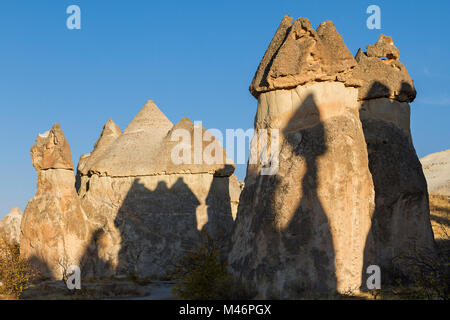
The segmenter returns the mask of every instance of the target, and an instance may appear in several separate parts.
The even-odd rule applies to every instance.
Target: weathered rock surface
[[[402,102],[412,102],[416,96],[416,91],[412,80],[405,66],[398,60],[399,52],[393,43],[392,38],[380,35],[378,42],[372,46],[367,46],[367,53],[363,52],[360,48],[356,56],[357,65],[351,73],[346,76],[353,78],[353,82],[360,84],[358,99],[362,100],[367,100],[379,98],[387,98]],[[384,57],[388,60],[380,59]]]
[[[42,277],[61,279],[67,268],[71,265],[81,265],[81,260],[88,245],[90,235],[88,222],[75,189],[75,178],[73,170],[70,148],[60,127],[56,124],[51,130],[37,137],[36,143],[31,150],[32,161],[38,176],[36,197],[29,201],[24,213],[21,226],[22,234],[20,244],[21,255],[40,268]]]
[[[76,179],[76,188],[77,192],[85,192],[85,190],[80,190],[80,188],[85,188],[88,184],[89,177],[91,168],[104,154],[113,143],[122,133],[121,129],[116,125],[112,119],[108,119],[107,123],[104,125],[103,129],[99,138],[95,144],[92,152],[88,154],[81,155],[80,159],[78,163]]]
[[[381,35],[377,44],[367,47],[367,53],[359,51],[355,60],[350,57],[343,41],[330,22],[322,23],[315,32],[307,19],[301,18],[293,23],[290,17],[285,16],[260,65],[250,88],[251,93],[258,99],[258,108],[255,120],[255,129],[277,128],[281,130],[281,142],[278,173],[270,176],[261,175],[262,165],[249,162],[245,184],[240,200],[229,263],[231,272],[240,280],[255,285],[259,298],[294,298],[306,295],[366,290],[366,267],[373,264],[381,266],[382,280],[389,280],[393,258],[403,253],[412,253],[416,249],[434,250],[434,244],[430,221],[425,180],[412,143],[409,124],[410,108],[408,103],[414,99],[416,94],[413,83],[406,68],[398,61],[399,51],[393,44],[392,38]]]
[[[39,135],[36,139],[36,143],[31,150],[31,156],[34,168],[38,171],[52,169],[58,169],[73,170],[73,165],[71,155],[70,148],[65,138],[64,134],[60,128],[59,124],[55,124],[51,130]]]
[[[144,107],[119,137],[113,141],[109,147],[98,158],[88,170],[94,173],[103,176],[117,177],[146,176],[166,174],[205,173],[228,176],[234,172],[235,166],[227,162],[225,152],[219,142],[212,136],[209,142],[204,139],[205,129],[200,126],[194,132],[194,125],[189,119],[184,118],[174,126],[158,108],[153,101],[149,100]],[[189,146],[188,162],[176,163],[172,160],[172,154],[181,137],[178,135],[190,137],[188,141],[183,141]],[[202,158],[203,152],[208,145],[214,145],[220,160],[213,164],[207,164]],[[194,149],[197,138],[199,142],[198,147]]]
[[[283,19],[258,68],[250,88],[251,93],[257,98],[263,92],[280,89],[289,89],[314,81],[337,81],[348,82],[345,76],[357,63],[347,48],[341,36],[336,30],[331,20],[324,22],[314,31],[309,20],[305,18],[300,18],[292,23],[292,17],[286,15]]]
[[[424,157],[420,159],[425,177],[427,181],[428,191],[430,195],[445,196],[450,196],[450,149],[440,152],[431,154]]]
[[[23,214],[19,208],[12,208],[9,214],[4,217],[0,222],[0,238],[3,238],[7,242],[11,244],[18,245],[20,244],[20,237],[21,235],[20,228]]]
[[[410,130],[410,107],[408,102],[412,102],[416,95],[413,83],[406,68],[398,61],[399,53],[391,38],[381,35],[378,42],[373,46],[367,46],[367,53],[359,51],[357,57],[358,63],[353,76],[363,78],[364,84],[359,90],[360,114],[369,156],[369,167],[373,179],[375,194],[375,208],[372,219],[371,237],[368,238],[365,251],[365,267],[372,264],[380,266],[384,276],[382,281],[389,282],[394,258],[404,254],[415,254],[417,250],[426,250],[432,252],[434,248],[434,239],[430,221],[427,187],[420,163],[413,145]],[[379,58],[384,56],[389,60],[383,60]]]
[[[336,79],[339,72],[349,71],[356,63],[330,21],[322,24],[317,31],[312,30],[307,19],[301,18],[292,24],[292,30],[304,30],[303,40],[297,36],[288,40],[298,44],[297,51],[286,51],[283,60],[287,68],[293,68],[303,75],[308,74],[305,70],[310,70],[308,81],[317,81],[306,84],[299,80],[300,85],[290,89],[272,86],[272,91],[259,93],[255,129],[278,128],[281,132],[278,174],[267,176],[260,175],[261,165],[249,165],[244,190],[241,196],[233,239],[233,247],[229,256],[229,265],[234,275],[243,281],[252,283],[258,290],[258,298],[296,298],[308,292],[312,294],[340,292],[357,289],[361,286],[364,246],[370,227],[370,219],[373,208],[373,186],[369,170],[366,146],[358,111],[358,90]],[[285,74],[272,72],[270,81],[277,84],[277,77],[284,78]],[[296,57],[312,57],[322,57],[313,62]],[[281,48],[279,53],[267,59],[277,61],[282,53]],[[322,53],[316,53],[319,47]],[[332,44],[338,48],[331,49]]]
[[[381,34],[377,42],[373,45],[369,45],[366,47],[367,51],[367,56],[370,57],[382,58],[386,58],[390,60],[398,60],[400,55],[398,48],[394,45],[392,37]]]
[[[156,106],[153,101],[149,101],[119,137],[115,137],[106,149],[98,152],[98,144],[91,154],[100,154],[87,171],[79,168],[82,183],[79,192],[83,207],[93,227],[93,239],[87,256],[91,258],[87,272],[97,277],[126,275],[133,274],[139,277],[149,277],[164,278],[169,271],[174,259],[200,243],[201,231],[206,230],[215,238],[223,234],[225,241],[230,238],[240,193],[239,183],[233,173],[235,165],[226,163],[226,154],[219,142],[209,135],[205,142],[203,137],[206,133],[203,127],[195,125],[186,117],[174,126]],[[209,153],[217,157],[218,163],[206,163],[201,151],[209,147],[216,151]],[[194,145],[198,134],[200,138],[199,145]],[[186,162],[173,163],[180,158]],[[189,136],[189,142],[180,138]]]
[[[115,177],[140,176],[156,174],[160,172],[153,170],[152,166],[155,156],[155,150],[159,149],[161,142],[173,125],[161,111],[157,107],[153,101],[148,101],[143,108],[124,131],[108,148],[90,168],[92,172],[101,175]]]
[[[94,163],[95,164],[104,153],[110,146],[122,133],[121,129],[116,125],[112,119],[108,119],[107,123],[104,126],[101,134],[98,140],[95,144],[93,152],[85,155],[82,155],[78,164],[78,172],[86,176]]]

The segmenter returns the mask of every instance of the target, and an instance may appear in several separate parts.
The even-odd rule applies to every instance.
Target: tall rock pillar
[[[258,298],[295,298],[306,295],[325,294],[360,289],[364,247],[369,232],[373,205],[373,186],[369,169],[366,145],[358,111],[358,90],[349,75],[357,64],[331,21],[322,23],[315,31],[307,19],[301,18],[293,22],[291,17],[286,16],[282,21],[257,71],[250,88],[251,93],[259,100],[254,126],[257,133],[265,129],[279,129],[279,169],[274,175],[261,175],[262,164],[249,162],[245,186],[241,195],[229,263],[232,273],[241,280],[257,287]]]
[[[36,197],[29,201],[22,220],[20,250],[22,257],[28,259],[40,269],[42,278],[61,279],[69,266],[74,265],[80,266],[82,257],[86,252],[90,237],[88,222],[75,189],[75,179],[69,145],[60,127],[57,123],[51,130],[38,136],[35,144],[31,150],[31,157],[38,176]]]
[[[375,208],[372,220],[371,236],[367,242],[365,252],[365,265],[380,265],[383,282],[391,280],[394,259],[405,254],[412,255],[424,250],[434,252],[434,239],[430,219],[427,186],[420,162],[413,145],[410,130],[410,103],[417,97],[413,82],[406,68],[399,60],[399,51],[394,45],[391,37],[380,35],[377,44],[367,46],[367,52],[359,51],[356,56],[358,64],[353,72],[353,79],[360,82],[359,94],[360,114],[369,156],[369,166],[373,179],[375,195]]]

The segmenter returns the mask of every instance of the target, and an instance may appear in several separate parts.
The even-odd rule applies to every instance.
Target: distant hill
[[[430,195],[435,195],[450,196],[450,149],[448,150],[428,155],[420,159],[427,182],[428,186],[428,191]]]

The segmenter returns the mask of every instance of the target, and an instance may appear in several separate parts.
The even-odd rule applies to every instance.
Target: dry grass
[[[0,238],[0,299],[19,299],[24,291],[28,289],[32,286],[32,281],[38,276],[38,272],[26,260],[21,258],[18,244],[12,244],[4,239]]]
[[[430,196],[430,217],[438,252],[434,253],[425,251],[419,251],[415,254],[399,257],[399,262],[408,270],[407,274],[400,275],[396,286],[382,290],[381,295],[381,299],[429,299],[448,300],[450,297],[449,285],[450,287],[450,271],[449,267],[450,255],[450,197],[446,196]]]
[[[430,196],[430,201],[431,221],[434,234],[436,242],[440,249],[445,250],[450,249],[450,237],[449,239],[450,232],[450,197],[446,196]]]
[[[22,298],[26,300],[93,300],[116,299],[124,299],[132,297],[136,297],[147,296],[151,294],[149,286],[142,286],[129,281],[110,280],[108,281],[83,281],[81,290],[69,290],[64,282],[65,281],[47,281],[39,283],[34,287],[24,292]]]
[[[403,258],[402,262],[412,264],[420,271],[421,275],[411,283],[405,286],[400,282],[396,285],[387,287],[380,290],[374,290],[370,292],[366,292],[352,293],[341,295],[340,299],[350,300],[353,299],[363,299],[374,300],[381,299],[385,300],[422,299],[448,299],[448,268],[450,248],[450,197],[446,196],[430,196],[430,217],[435,239],[438,249],[438,257],[431,257],[426,254],[420,253],[416,256],[410,256]]]

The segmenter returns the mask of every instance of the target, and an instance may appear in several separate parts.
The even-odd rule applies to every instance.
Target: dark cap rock
[[[357,64],[346,46],[342,38],[331,21],[324,22],[315,31],[307,18],[299,18],[292,23],[292,17],[286,15],[283,19],[270,44],[258,68],[250,87],[250,92],[257,98],[260,93],[273,90],[293,88],[308,82],[334,80],[345,82],[347,78],[342,77],[342,73],[346,73]]]
[[[31,149],[31,156],[33,165],[36,170],[61,169],[73,170],[73,163],[72,161],[70,147],[59,124],[55,124],[50,130],[43,134],[39,134],[34,145]]]
[[[361,48],[356,55],[357,66],[350,75],[353,81],[361,83],[358,99],[363,100],[367,100],[379,98],[388,98],[402,102],[412,102],[416,96],[416,92],[413,81],[409,75],[407,68],[398,60],[399,55],[399,51],[394,45],[391,37],[380,35],[378,42],[376,44],[367,46],[367,52],[362,52]],[[387,58],[387,60],[381,59],[382,58]]]

